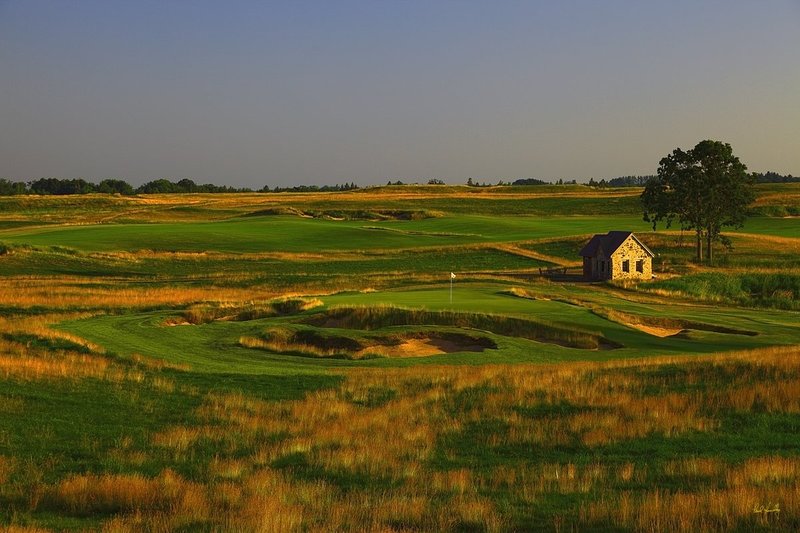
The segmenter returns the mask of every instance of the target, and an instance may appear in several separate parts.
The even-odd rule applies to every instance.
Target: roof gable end
[[[627,231],[611,231],[604,235],[597,234],[593,236],[589,242],[582,248],[578,255],[585,257],[594,257],[598,255],[601,250],[611,256],[629,239],[633,239],[648,255],[655,258],[655,254],[631,232]]]
[[[595,256],[600,248],[605,235],[594,235],[587,244],[583,247],[579,253],[580,256],[587,257],[591,257]]]
[[[652,257],[655,257],[655,254],[643,243],[631,232],[610,232],[613,233],[618,233],[619,242],[615,242],[615,247],[611,254],[614,255],[622,246],[626,241],[632,240],[643,250]],[[625,238],[621,238],[623,233],[625,234]]]

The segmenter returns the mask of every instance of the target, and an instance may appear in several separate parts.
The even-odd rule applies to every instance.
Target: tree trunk
[[[707,242],[707,261],[709,265],[713,265],[713,243],[712,245],[713,240],[712,233],[709,231],[706,236]]]
[[[703,263],[703,251],[702,234],[702,230],[696,230],[696,259],[698,263]]]

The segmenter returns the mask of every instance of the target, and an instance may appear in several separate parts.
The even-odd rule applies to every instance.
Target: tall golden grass
[[[14,470],[15,461],[11,458],[0,455],[0,485],[6,483],[9,479],[11,474]]]
[[[335,388],[315,391],[296,401],[271,402],[240,394],[209,393],[186,423],[161,430],[150,437],[152,448],[138,449],[129,441],[110,453],[109,460],[137,469],[154,457],[167,462],[190,462],[209,442],[219,451],[195,480],[166,469],[152,478],[141,474],[77,474],[49,484],[37,480],[28,508],[77,516],[114,515],[103,525],[105,531],[165,531],[194,528],[245,531],[443,531],[469,527],[499,532],[514,525],[493,495],[502,494],[523,506],[537,506],[549,495],[580,496],[582,503],[572,513],[553,516],[553,528],[617,527],[643,531],[713,531],[795,523],[800,496],[800,458],[769,455],[731,465],[721,458],[683,457],[653,467],[631,462],[513,461],[479,469],[459,463],[459,450],[442,443],[460,439],[471,426],[490,420],[503,423],[474,437],[484,449],[552,450],[577,444],[590,450],[643,438],[673,439],[686,434],[716,432],[724,413],[800,413],[800,348],[795,345],[704,357],[671,357],[546,365],[420,366],[392,369],[350,369],[341,373],[343,381]],[[91,351],[43,350],[4,338],[0,343],[0,379],[79,379],[83,377],[155,383],[166,364],[144,359],[128,367]],[[41,317],[2,317],[0,331],[50,334],[46,324],[67,314]],[[0,456],[0,499],[6,483],[18,475],[18,460]],[[668,491],[646,487],[665,477],[686,483],[686,490]],[[754,508],[780,505],[781,513],[753,513]],[[712,489],[697,490],[696,479],[712,479]],[[453,467],[433,467],[441,455],[455,462]],[[666,366],[682,369],[676,376],[662,371]],[[337,479],[354,480],[346,488]],[[167,379],[160,390],[171,390]]]
[[[296,297],[285,296],[264,301],[252,300],[245,302],[239,302],[221,301],[213,304],[205,303],[192,306],[181,314],[184,320],[190,324],[202,324],[218,320],[232,320],[237,321],[252,320],[280,315],[301,313],[324,305],[322,301],[318,298]],[[179,323],[172,319],[171,323]]]
[[[796,513],[800,489],[800,458],[772,456],[755,457],[734,468],[719,458],[693,457],[667,461],[656,470],[629,462],[559,463],[513,463],[480,471],[462,467],[451,470],[433,470],[429,464],[442,438],[462,432],[467,425],[484,420],[502,420],[507,429],[483,434],[481,445],[490,448],[512,445],[544,450],[578,442],[590,448],[657,435],[666,440],[692,432],[715,432],[722,414],[730,411],[797,412],[800,347],[779,347],[702,358],[674,357],[595,363],[466,367],[420,366],[402,369],[348,371],[340,388],[313,392],[300,401],[272,403],[237,394],[210,394],[197,412],[201,426],[172,428],[154,436],[154,444],[181,458],[202,440],[218,441],[223,448],[256,450],[248,459],[216,460],[210,467],[215,477],[244,487],[254,475],[280,477],[281,505],[297,529],[353,528],[372,531],[391,529],[399,523],[410,529],[443,530],[459,523],[480,523],[492,531],[509,524],[487,494],[508,493],[529,505],[535,505],[547,494],[582,494],[588,498],[574,518],[554,517],[577,528],[611,526],[642,531],[719,531],[756,524],[758,520],[785,521],[786,513]],[[343,491],[322,481],[312,487],[268,467],[299,456],[307,467],[328,475],[385,480],[396,488],[378,495],[367,486]],[[669,492],[653,489],[635,491],[610,489],[614,483],[648,485],[664,476],[689,482],[699,477],[716,480],[716,490]],[[573,409],[537,417],[523,416],[520,407],[571,405]],[[757,516],[752,508],[779,503],[785,516]],[[705,389],[677,392],[668,390],[677,380],[688,385],[705,380]],[[478,392],[480,401],[453,407],[453,397]],[[666,365],[679,365],[684,372],[673,379],[658,371]],[[232,513],[229,524],[244,524],[249,517]],[[314,490],[323,503],[298,496]],[[726,387],[708,375],[717,368]],[[284,435],[279,439],[264,439],[264,435]]]
[[[52,530],[47,529],[40,527],[28,525],[12,525],[14,524],[6,526],[0,526],[0,533],[51,533]]]
[[[0,299],[4,305],[25,308],[40,306],[56,309],[68,309],[147,308],[190,304],[198,302],[219,302],[265,300],[277,297],[283,292],[267,287],[257,287],[240,288],[220,286],[209,284],[201,287],[175,286],[143,287],[124,286],[120,287],[101,285],[78,278],[17,278],[4,278],[0,291]]]
[[[725,532],[735,530],[755,530],[760,527],[775,530],[787,530],[782,525],[786,519],[781,515],[788,511],[794,515],[800,501],[800,484],[795,477],[794,482],[778,487],[760,487],[756,485],[730,487],[693,492],[678,491],[674,492],[658,489],[647,490],[637,495],[627,492],[607,495],[580,508],[580,523],[587,525],[610,524],[616,527],[648,532],[672,531],[677,532]]]
[[[160,374],[163,369],[186,370],[185,366],[172,364],[159,360],[136,355],[131,358],[135,364],[124,364],[104,355],[101,347],[69,333],[50,328],[49,324],[61,321],[86,317],[89,313],[76,313],[58,314],[54,313],[43,315],[16,315],[0,317],[0,379],[23,381],[49,380],[70,381],[88,378],[94,378],[113,383],[133,382],[164,392],[171,392],[175,390],[174,380]],[[50,349],[25,340],[29,337],[37,340],[66,341],[81,349]],[[3,404],[8,399],[0,399],[0,412]]]
[[[68,320],[75,320],[92,316],[92,313],[49,313],[34,315],[10,315],[0,316],[0,333],[13,334],[25,334],[47,339],[64,340],[92,351],[101,353],[103,348],[82,338],[63,331],[51,328],[50,324]]]
[[[324,348],[311,344],[299,342],[295,342],[286,338],[262,338],[258,337],[242,336],[238,342],[242,347],[266,350],[270,352],[296,354],[303,356],[324,358],[333,357],[340,357],[353,359],[357,358],[354,352],[348,352],[335,348]],[[269,331],[267,334],[271,335]]]

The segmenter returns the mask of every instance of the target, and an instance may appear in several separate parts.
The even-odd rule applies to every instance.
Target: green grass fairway
[[[228,220],[219,222],[145,224],[124,224],[25,229],[2,236],[6,242],[42,246],[62,246],[85,251],[149,250],[168,251],[221,251],[238,253],[275,251],[298,252],[313,252],[329,250],[359,250],[424,247],[511,241],[590,233],[598,227],[630,227],[644,231],[647,225],[635,217],[509,217],[461,216],[411,221],[336,221],[285,216],[270,216]]]
[[[337,221],[284,216],[241,218],[212,222],[146,224],[115,224],[34,228],[17,228],[6,230],[2,237],[5,242],[38,246],[61,246],[86,251],[133,251],[137,250],[252,253],[269,251],[306,252],[405,248],[458,245],[478,243],[519,241],[587,234],[614,229],[628,229],[644,233],[652,228],[636,216],[513,216],[499,217],[461,215],[413,221]],[[795,237],[800,234],[800,219],[753,219],[740,231],[760,234]]]

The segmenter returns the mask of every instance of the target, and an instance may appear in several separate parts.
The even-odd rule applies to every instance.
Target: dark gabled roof
[[[651,257],[655,256],[652,251],[629,231],[611,231],[604,235],[594,235],[578,254],[584,257],[594,257],[600,248],[610,257],[630,235]]]

